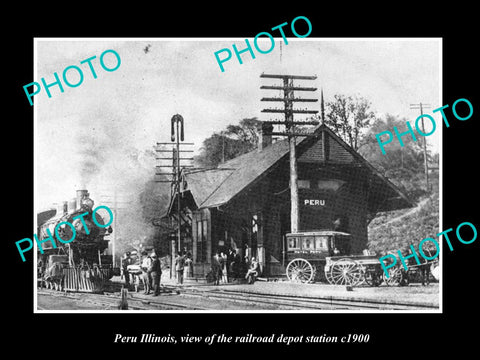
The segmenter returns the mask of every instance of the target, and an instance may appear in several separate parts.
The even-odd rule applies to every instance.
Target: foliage
[[[439,228],[439,196],[438,192],[434,192],[415,208],[399,211],[379,214],[369,225],[369,239],[368,248],[380,254],[384,254],[390,251],[401,250],[403,255],[405,249],[412,245],[417,249],[421,240],[428,237],[435,238],[437,233],[441,231]],[[401,216],[403,212],[407,214],[397,220],[395,218]],[[429,242],[425,244],[425,249],[431,244]]]
[[[362,145],[358,150],[360,154],[385,176],[401,189],[414,201],[427,194],[425,186],[424,163],[422,144],[423,138],[417,138],[416,142],[409,136],[404,136],[402,139],[404,146],[402,147],[399,142],[394,140],[385,147],[385,156],[381,151],[375,135],[381,132],[388,130],[393,132],[393,128],[396,126],[399,132],[407,131],[406,120],[388,114],[382,119],[376,119],[366,133],[362,140]],[[438,162],[438,156],[432,156],[431,152],[427,150],[427,157],[430,163]]]
[[[362,131],[368,127],[373,119],[374,115],[370,108],[371,104],[368,100],[360,96],[348,96],[340,94],[336,94],[334,97],[334,101],[327,102],[326,105],[327,110],[324,123],[329,127],[355,150],[357,150],[361,144]]]
[[[243,143],[250,144],[252,148],[255,148],[258,142],[258,136],[257,127],[262,123],[255,117],[253,118],[248,118],[242,119],[238,125],[228,125],[224,135],[235,138]]]
[[[257,147],[258,141],[257,128],[261,122],[255,118],[245,118],[237,125],[228,125],[226,130],[216,133],[205,139],[199,155],[195,157],[195,163],[201,167],[215,167],[222,162],[227,161],[252,150]]]
[[[407,195],[413,203],[417,203],[415,208],[382,213],[378,214],[369,225],[369,249],[384,254],[389,251],[403,250],[411,244],[417,249],[420,241],[425,238],[434,237],[439,231],[439,207],[438,174],[432,172],[429,183],[433,184],[431,193],[427,192],[425,186],[424,163],[422,144],[423,138],[418,137],[416,142],[409,136],[403,136],[404,147],[400,146],[399,142],[394,140],[385,147],[386,155],[382,154],[375,135],[386,130],[392,131],[395,125],[400,133],[407,131],[406,120],[389,114],[382,119],[376,119],[366,133],[359,151],[368,161]],[[427,150],[427,157],[430,163],[438,164],[438,154],[433,155]]]

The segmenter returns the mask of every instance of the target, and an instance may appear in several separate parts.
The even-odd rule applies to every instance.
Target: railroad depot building
[[[183,170],[180,192],[182,231],[182,248],[187,248],[193,255],[195,277],[205,276],[210,269],[212,257],[216,252],[230,248],[239,250],[241,256],[256,257],[262,265],[264,277],[285,274],[284,253],[286,244],[284,235],[290,232],[289,144],[287,140],[273,142],[267,131],[262,131],[259,137],[259,145],[257,149],[221,164],[215,169]],[[315,136],[298,137],[296,141],[299,205],[299,231],[334,230],[351,234],[349,253],[358,254],[367,247],[368,235],[367,225],[378,212],[411,207],[411,202],[397,187],[380,174],[377,170],[325,125],[319,125],[314,132]],[[177,197],[172,195],[168,214],[171,219],[176,221]],[[263,123],[264,130],[272,125]]]

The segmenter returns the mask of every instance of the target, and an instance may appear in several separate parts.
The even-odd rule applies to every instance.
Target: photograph
[[[37,82],[26,88],[27,100],[35,103],[35,167],[36,251],[35,312],[62,312],[144,311],[155,312],[441,312],[441,255],[438,241],[426,240],[441,232],[441,126],[436,126],[441,105],[442,41],[438,38],[286,38],[263,35],[252,40],[236,38],[204,39],[86,39],[52,38],[35,40]]]
[[[476,173],[478,98],[474,10],[463,4],[435,8],[420,4],[389,6],[359,3],[305,4],[180,4],[173,6],[98,4],[69,9],[29,5],[22,12],[11,12],[4,50],[6,66],[4,151],[5,231],[5,296],[6,351],[33,349],[35,356],[134,358],[138,356],[253,357],[305,358],[318,357],[353,358],[398,356],[433,357],[458,348],[465,354],[474,353],[478,330],[466,327],[479,316],[474,301],[479,246]]]

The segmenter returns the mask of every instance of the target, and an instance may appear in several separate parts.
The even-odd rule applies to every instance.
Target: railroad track
[[[424,309],[439,309],[433,306],[418,304],[382,302],[365,299],[341,299],[332,297],[318,298],[299,296],[246,292],[231,290],[207,290],[185,289],[181,291],[183,295],[206,297],[211,299],[224,300],[259,305],[260,309],[263,305],[276,307],[280,310],[350,310],[354,309],[373,310],[401,310]]]
[[[175,311],[192,310],[292,310],[300,311],[331,310],[428,310],[438,309],[438,307],[418,304],[382,302],[366,299],[350,299],[330,297],[316,298],[301,296],[247,292],[235,290],[221,289],[176,288],[167,286],[159,297],[146,297],[130,291],[127,298],[129,310],[171,310]],[[91,304],[105,310],[118,310],[120,295],[116,293],[97,294],[85,293],[66,293],[50,290],[38,291],[42,295],[58,296]]]
[[[118,310],[120,301],[120,295],[111,293],[107,294],[79,293],[69,293],[50,290],[38,290],[37,294],[47,296],[55,297],[72,300],[76,302],[81,302],[91,304],[103,310]],[[129,310],[205,310],[199,307],[176,303],[175,301],[169,301],[161,297],[154,300],[140,298],[130,293],[127,299]],[[50,310],[46,308],[38,306],[38,310]]]

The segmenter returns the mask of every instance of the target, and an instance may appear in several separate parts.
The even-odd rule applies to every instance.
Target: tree
[[[346,142],[356,151],[361,145],[361,132],[370,125],[371,122],[374,118],[374,114],[370,109],[371,103],[366,99],[360,96],[348,96],[340,94],[334,95],[334,101],[326,102],[327,112],[325,118],[325,124],[331,128]]]
[[[424,187],[424,173],[423,156],[421,142],[416,142],[410,137],[406,136],[402,138],[404,144],[403,148],[398,141],[393,141],[387,146],[385,155],[382,153],[375,135],[386,130],[393,131],[394,125],[400,133],[407,131],[406,119],[387,114],[384,118],[376,119],[362,138],[362,145],[359,150],[359,153],[385,176],[392,180],[396,185],[405,190],[412,199],[416,199],[425,194]]]
[[[252,148],[249,150],[253,150],[257,146],[258,142],[258,134],[257,129],[261,122],[255,117],[253,118],[248,118],[242,119],[238,125],[227,125],[226,135],[237,139],[250,146],[246,146]]]
[[[261,122],[256,118],[247,118],[241,120],[238,125],[228,125],[226,130],[213,134],[203,141],[202,147],[199,155],[195,157],[195,161],[198,166],[205,167],[215,167],[219,164],[255,149],[258,143],[257,128]]]
[[[359,151],[367,160],[392,182],[406,193],[406,194],[417,206],[411,209],[400,209],[392,212],[388,211],[377,215],[369,225],[369,249],[384,254],[388,251],[395,250],[402,250],[410,245],[414,238],[416,242],[437,233],[439,226],[439,206],[438,177],[432,176],[431,181],[434,190],[430,193],[426,193],[425,186],[422,139],[417,138],[416,143],[411,136],[402,136],[403,148],[398,141],[393,141],[386,146],[386,155],[382,154],[375,135],[386,130],[393,132],[393,127],[396,126],[399,132],[403,133],[407,130],[406,119],[387,114],[381,119],[376,119],[364,136],[364,144]],[[432,164],[438,163],[438,154],[434,154],[430,156]]]

